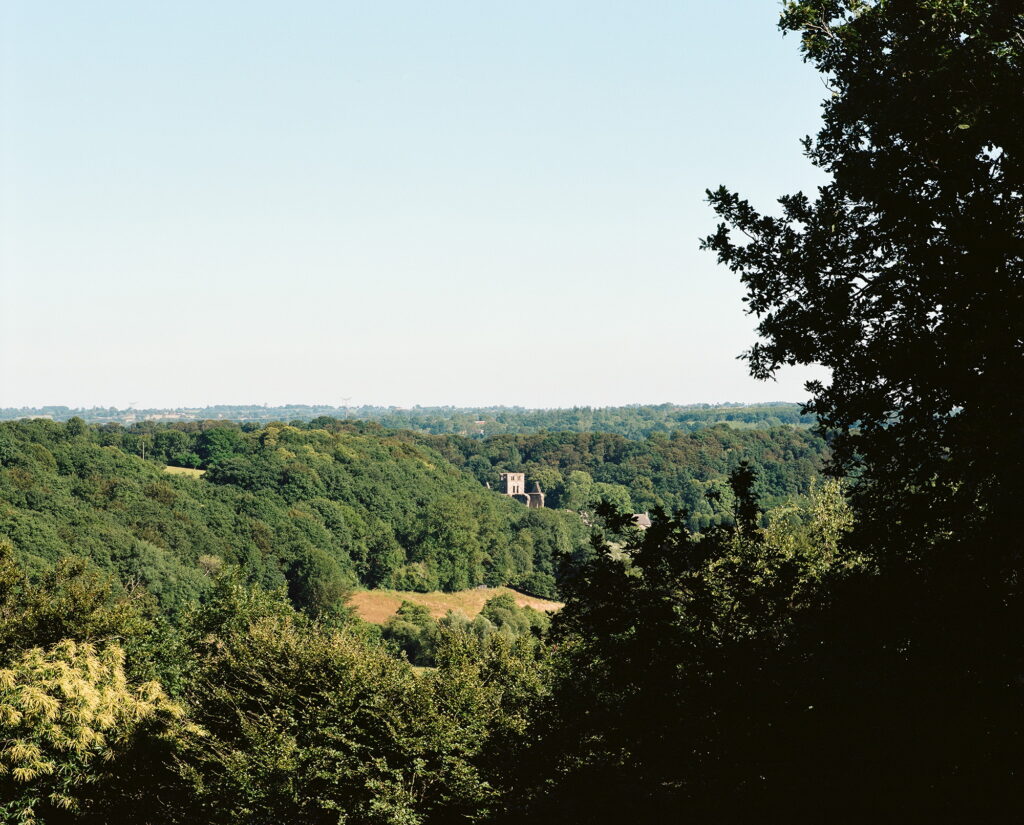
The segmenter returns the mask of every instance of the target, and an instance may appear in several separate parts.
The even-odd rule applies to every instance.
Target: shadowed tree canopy
[[[764,214],[724,187],[708,195],[723,223],[703,244],[742,278],[749,310],[759,318],[761,339],[745,354],[754,375],[768,379],[783,365],[819,363],[832,369],[831,383],[810,383],[810,409],[835,436],[835,468],[860,479],[855,492],[862,542],[876,550],[880,568],[917,581],[937,600],[975,625],[986,612],[992,628],[1020,625],[1020,467],[1024,460],[1024,122],[1024,6],[1005,0],[946,0],[881,2],[808,0],[786,4],[780,26],[801,34],[804,57],[823,73],[832,95],[823,106],[823,128],[805,143],[807,157],[832,178],[813,198],[801,193],[780,198],[778,214]],[[1021,673],[1019,656],[998,642],[983,655],[1012,656],[1011,673]]]
[[[808,408],[833,435],[834,470],[851,475],[858,526],[852,539],[870,561],[870,574],[834,593],[819,622],[806,625],[806,685],[817,685],[816,708],[830,708],[805,734],[807,750],[831,748],[834,777],[817,783],[838,792],[846,768],[862,777],[864,789],[881,806],[960,811],[970,818],[1020,805],[1019,759],[1024,661],[1019,632],[1024,613],[1021,585],[1021,467],[1024,462],[1024,99],[1024,5],[1006,0],[805,0],[785,4],[780,26],[800,34],[804,57],[823,74],[831,94],[824,104],[822,129],[805,143],[806,154],[831,180],[812,197],[800,193],[780,198],[780,210],[767,215],[724,187],[708,195],[723,223],[704,242],[746,285],[749,311],[758,317],[760,339],[745,355],[755,376],[768,379],[783,365],[819,363],[831,368],[832,381],[811,383]]]

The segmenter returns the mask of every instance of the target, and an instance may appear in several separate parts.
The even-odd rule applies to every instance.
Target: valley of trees
[[[586,553],[587,528],[581,516],[603,499],[628,512],[688,508],[690,525],[697,530],[730,520],[727,474],[737,461],[750,460],[759,472],[759,491],[766,502],[777,503],[808,494],[823,464],[824,441],[792,428],[742,432],[722,426],[638,442],[603,434],[561,434],[476,440],[388,431],[373,423],[320,419],[304,425],[163,424],[137,428],[39,420],[0,423],[0,533],[13,541],[28,569],[43,570],[68,553],[88,557],[102,569],[143,585],[172,613],[203,594],[209,569],[227,565],[239,568],[249,582],[272,590],[285,585],[295,606],[313,614],[336,609],[353,587],[386,587],[402,590],[456,590],[479,585],[509,585],[542,597],[557,597],[559,558]],[[549,491],[549,508],[532,511],[490,489],[504,470],[524,470]],[[163,465],[203,468],[202,478],[165,474]]]
[[[129,426],[34,420],[0,424],[0,821],[12,823],[362,823],[1006,822],[1024,810],[1024,669],[1020,467],[1024,462],[1024,69],[1024,9],[1008,0],[793,0],[779,21],[829,86],[821,130],[804,149],[830,180],[815,193],[787,195],[767,214],[723,186],[707,196],[722,223],[703,245],[742,280],[760,335],[746,355],[753,374],[767,379],[786,364],[825,364],[833,378],[809,386],[816,435],[783,419],[762,427],[701,426],[605,433],[573,428],[463,434],[318,417],[294,425],[191,422]],[[492,597],[479,617],[430,615],[409,601],[381,628],[364,623],[344,606],[352,587],[459,588],[509,583],[566,604],[550,618]],[[532,511],[483,486],[503,469],[526,471],[549,490],[555,508]],[[205,469],[202,479],[166,474],[167,464]],[[651,528],[635,527],[631,512],[651,509]]]

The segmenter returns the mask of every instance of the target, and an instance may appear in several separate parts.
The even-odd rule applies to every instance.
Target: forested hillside
[[[346,613],[297,611],[281,593],[242,583],[237,570],[203,569],[203,600],[167,614],[141,586],[124,586],[88,560],[68,555],[47,571],[27,570],[8,539],[0,537],[0,729],[9,745],[0,751],[0,823],[127,823],[235,825],[265,822],[372,825],[446,825],[453,822],[602,821],[596,805],[607,804],[612,783],[573,797],[601,741],[588,735],[593,726],[634,713],[640,701],[659,711],[678,693],[676,684],[648,681],[649,690],[607,708],[608,670],[584,659],[593,649],[580,634],[581,619],[601,612],[615,638],[608,648],[631,675],[672,662],[636,659],[617,599],[627,599],[640,619],[666,604],[641,575],[647,569],[595,539],[596,558],[582,562],[564,584],[574,602],[552,630],[547,615],[517,605],[508,592],[490,596],[475,619],[455,611],[435,620],[426,607],[408,602],[379,630]],[[671,523],[648,532],[656,545],[668,527],[681,543],[673,559],[705,558],[690,575],[711,580],[708,602],[732,626],[747,627],[751,610],[737,611],[736,598],[758,598],[776,611],[858,561],[837,551],[836,541],[849,527],[849,515],[835,482],[816,491],[805,504],[766,515],[767,528],[754,531],[741,473],[730,483],[741,505],[730,524],[700,538]],[[40,469],[19,456],[19,445],[36,460],[58,465],[40,481],[59,505],[71,506],[60,492],[60,463],[75,452],[117,454],[46,424],[47,439],[14,441],[5,429],[5,471],[23,480]],[[128,457],[118,470],[126,504],[136,493],[129,468],[150,486],[163,482],[159,469]],[[641,531],[608,532],[632,554]],[[669,625],[655,628],[671,644],[679,634]],[[194,505],[228,512],[210,496]],[[663,720],[647,712],[642,734]],[[771,584],[762,596],[751,575]]]
[[[270,427],[249,432],[223,426],[193,436],[208,471],[202,479],[168,475],[159,464],[123,449],[134,444],[120,428],[99,430],[75,421],[63,424],[40,420],[0,425],[0,536],[8,537],[29,569],[41,570],[69,552],[85,555],[126,582],[142,582],[169,608],[185,603],[205,588],[204,568],[236,564],[250,581],[271,589],[286,584],[295,604],[317,612],[337,605],[347,588],[385,586],[409,590],[458,589],[480,584],[510,584],[540,595],[555,595],[555,558],[579,545],[586,531],[576,515],[530,509],[488,490],[429,448],[389,435]]]
[[[533,435],[507,435],[475,440],[457,436],[420,438],[420,442],[435,448],[454,463],[472,472],[480,481],[495,484],[501,470],[523,471],[529,481],[537,481],[548,495],[549,506],[580,510],[596,500],[607,499],[626,511],[641,512],[660,507],[669,510],[685,509],[690,527],[697,530],[721,523],[725,513],[721,497],[729,495],[727,476],[742,461],[748,461],[758,469],[757,494],[770,507],[794,496],[807,494],[814,479],[819,475],[828,452],[825,441],[805,430],[781,426],[766,430],[738,430],[721,424],[690,432],[680,431],[635,440],[608,433],[553,433]]]
[[[473,439],[388,431],[373,423],[319,420],[300,429],[287,425],[175,424],[126,429],[116,425],[91,426],[75,419],[63,424],[42,420],[0,424],[0,534],[9,537],[30,569],[42,569],[66,553],[84,554],[125,581],[143,582],[168,607],[183,604],[204,590],[204,568],[226,564],[239,566],[250,581],[271,589],[286,583],[295,604],[315,612],[335,606],[352,587],[390,587],[401,590],[455,590],[480,584],[513,586],[541,596],[556,596],[558,559],[584,545],[588,529],[576,514],[605,499],[630,512],[683,508],[692,527],[700,530],[729,519],[727,473],[743,459],[759,468],[759,490],[767,504],[807,493],[825,454],[823,441],[798,430],[740,431],[718,427],[637,441],[606,434],[561,434]],[[549,493],[547,509],[533,511],[495,492],[501,471],[524,471]],[[202,478],[166,474],[163,464],[203,467]]]

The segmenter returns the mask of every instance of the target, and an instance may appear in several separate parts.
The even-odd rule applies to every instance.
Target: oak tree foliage
[[[1020,803],[1020,748],[1024,650],[1017,630],[1024,618],[1020,466],[1024,463],[1024,142],[1024,7],[1011,0],[802,0],[785,4],[780,28],[799,34],[805,60],[821,72],[829,90],[820,132],[805,142],[806,156],[829,176],[816,193],[786,195],[775,212],[762,212],[725,187],[708,194],[723,223],[703,244],[743,280],[749,311],[758,317],[760,339],[745,355],[754,376],[768,379],[787,364],[822,364],[831,370],[831,380],[809,383],[809,409],[832,436],[835,471],[851,476],[858,526],[852,540],[869,559],[869,574],[832,594],[832,605],[807,632],[807,680],[818,685],[820,728],[803,731],[805,748],[820,748],[818,764],[807,766],[824,798],[840,792],[843,773],[857,772],[877,808],[979,817]]]

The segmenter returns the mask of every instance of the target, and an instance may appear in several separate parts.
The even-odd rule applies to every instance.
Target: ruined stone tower
[[[529,497],[528,507],[533,508],[545,508],[545,495],[542,491],[539,485],[539,482],[534,482],[533,491],[527,494]]]
[[[501,489],[502,493],[519,501],[530,508],[543,508],[545,504],[545,495],[541,490],[539,483],[535,482],[533,491],[526,493],[525,473],[503,473],[500,475]]]
[[[502,473],[500,476],[501,486],[501,490],[505,495],[512,496],[525,495],[525,473]]]

